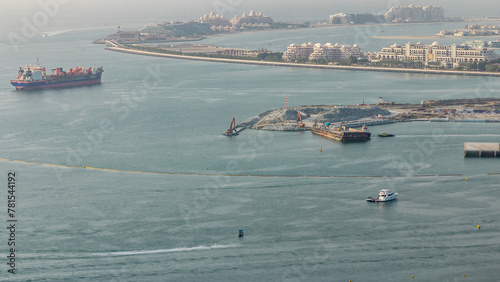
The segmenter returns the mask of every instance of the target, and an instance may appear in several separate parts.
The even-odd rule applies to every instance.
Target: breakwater
[[[132,54],[169,58],[190,60],[194,60],[214,62],[229,63],[246,64],[271,66],[292,67],[323,69],[337,70],[360,71],[396,72],[403,73],[428,74],[447,75],[479,76],[500,77],[500,72],[489,72],[467,71],[418,69],[395,68],[373,67],[351,66],[327,65],[304,64],[296,63],[275,62],[237,59],[214,58],[195,56],[171,54],[138,50],[122,47],[108,47],[106,50]]]

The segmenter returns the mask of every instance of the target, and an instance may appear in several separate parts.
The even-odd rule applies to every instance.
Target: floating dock
[[[500,157],[500,143],[464,143],[464,156],[467,157]]]

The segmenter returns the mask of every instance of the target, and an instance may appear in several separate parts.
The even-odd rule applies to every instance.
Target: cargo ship
[[[26,66],[22,69],[20,66],[17,78],[9,82],[17,89],[29,90],[40,89],[70,87],[98,84],[101,84],[101,76],[103,71],[102,67],[94,68],[79,68],[81,67],[71,68],[67,71],[65,71],[61,68],[51,69],[52,73],[47,75],[45,67],[41,67],[37,64],[33,66]]]
[[[346,128],[345,126],[339,127],[323,125],[318,125],[315,123],[311,130],[313,134],[319,135],[342,142],[359,141],[365,141],[370,139],[371,133],[367,130],[366,126],[363,126],[362,130],[351,128]]]

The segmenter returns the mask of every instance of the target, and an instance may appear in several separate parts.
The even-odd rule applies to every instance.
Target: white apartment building
[[[341,45],[337,44],[333,45],[330,43],[323,45],[319,43],[313,45],[310,41],[308,44],[304,44],[300,45],[291,44],[287,49],[283,56],[283,59],[288,62],[303,58],[307,58],[309,60],[324,60],[328,62],[341,62],[346,60],[350,57],[353,56],[357,58],[361,57],[361,50],[356,44],[351,46],[347,45]]]
[[[314,46],[311,41],[308,44],[304,43],[300,45],[292,44],[287,47],[287,51],[283,54],[283,59],[287,62],[289,62],[304,58],[308,59],[310,55],[314,52]]]
[[[385,59],[407,61],[413,61],[432,62],[430,61],[442,62],[443,65],[448,64],[452,64],[478,62],[496,59],[500,58],[495,52],[486,48],[474,48],[467,46],[454,44],[450,46],[444,46],[436,42],[430,45],[425,45],[419,42],[415,44],[407,43],[404,45],[399,45],[395,44],[389,47],[382,48],[382,51],[377,53],[378,59]]]

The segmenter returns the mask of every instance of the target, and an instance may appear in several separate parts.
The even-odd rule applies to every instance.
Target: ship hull
[[[18,90],[34,90],[54,88],[63,88],[90,85],[101,84],[101,77],[96,78],[89,78],[66,81],[53,82],[49,82],[45,80],[37,81],[11,81],[11,84]]]

